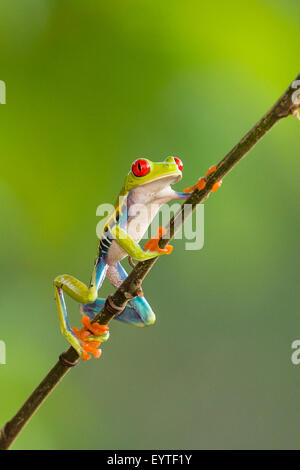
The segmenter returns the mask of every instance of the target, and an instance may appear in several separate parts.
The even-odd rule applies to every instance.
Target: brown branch
[[[170,220],[167,237],[159,242],[162,247],[168,243],[197,205],[207,199],[211,191],[213,184],[224,177],[279,120],[292,114],[297,116],[300,104],[291,98],[296,93],[292,83],[285,92],[274,105],[262,118],[219,163],[215,172],[206,179],[206,187],[200,191],[196,189],[178,211]],[[0,439],[0,450],[8,450],[16,438],[33,415],[70,369],[78,360],[78,353],[71,347],[61,355],[59,360],[30,396],[12,419],[2,428]],[[158,258],[137,263],[137,264],[123,283],[112,296],[109,296],[102,310],[94,320],[101,324],[106,324],[125,307],[128,301],[140,293],[142,282]],[[300,80],[300,74],[294,79]]]

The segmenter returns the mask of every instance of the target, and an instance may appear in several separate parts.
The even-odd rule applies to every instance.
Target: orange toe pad
[[[217,165],[212,165],[214,166],[211,166],[208,170],[206,174],[206,178],[207,177],[211,174],[215,172],[217,168]]]
[[[213,184],[212,188],[212,192],[216,192],[219,187],[221,186],[222,182],[222,180],[220,180]],[[215,172],[217,168],[217,165],[212,165],[207,172],[206,177],[207,177],[211,174]]]
[[[100,336],[110,329],[105,325],[101,325],[97,323],[91,323],[89,317],[85,315],[82,318],[83,327],[80,331],[77,327],[72,328],[73,331],[77,338],[81,341],[82,349],[82,357],[81,355],[82,360],[88,360],[92,357],[91,354],[93,354],[95,358],[99,358],[102,354],[102,350],[97,348],[101,345],[100,341],[87,341],[86,339],[91,336],[91,333],[96,336]]]
[[[82,357],[81,355],[82,360],[88,360],[93,356],[91,355],[92,353],[93,354],[95,358],[99,358],[101,356],[102,352],[102,350],[95,347],[91,347],[90,343],[83,343],[82,346]]]
[[[212,187],[212,192],[216,192],[219,187],[221,186],[222,182],[222,180],[220,180],[215,183],[214,184]]]
[[[109,327],[106,325],[101,325],[95,322],[96,323],[92,323],[87,315],[84,315],[82,318],[81,322],[85,328],[96,336],[99,336],[103,334],[109,330]]]

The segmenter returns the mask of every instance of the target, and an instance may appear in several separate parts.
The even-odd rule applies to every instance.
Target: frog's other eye
[[[149,163],[147,160],[141,159],[137,159],[132,165],[132,173],[137,177],[141,177],[147,175],[150,171],[151,168]]]
[[[179,170],[182,171],[183,167],[183,163],[182,162],[179,158],[175,157],[174,156],[174,161],[175,161]]]

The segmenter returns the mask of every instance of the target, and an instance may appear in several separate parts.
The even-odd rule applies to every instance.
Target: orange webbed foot
[[[203,190],[206,186],[206,178],[211,174],[215,172],[217,168],[217,165],[214,165],[210,167],[206,174],[206,177],[201,177],[195,185],[191,187],[183,189],[184,193],[190,193],[196,189],[199,191]],[[216,192],[219,187],[221,186],[222,182],[222,180],[218,180],[220,181],[215,182],[212,187],[212,192]]]
[[[219,187],[221,186],[222,182],[222,180],[220,180],[213,184],[212,188],[212,192],[216,192]],[[212,165],[207,172],[206,177],[207,177],[211,174],[215,172],[217,168],[217,165]]]
[[[167,230],[163,227],[160,226],[158,229],[157,234],[144,245],[144,249],[151,251],[155,251],[162,254],[169,254],[173,251],[173,246],[169,245],[167,245],[163,248],[159,248],[159,242],[162,237],[167,233]]]
[[[86,315],[84,315],[81,321],[84,326],[88,331],[92,333],[96,336],[100,336],[104,334],[108,331],[109,331],[109,327],[106,325],[99,325],[101,324],[95,322],[93,323],[91,322],[89,317]]]
[[[82,319],[83,328],[80,331],[77,327],[71,328],[76,336],[81,342],[82,350],[82,354],[81,356],[82,360],[88,360],[91,358],[91,354],[93,354],[95,358],[99,358],[102,354],[102,350],[98,349],[101,343],[97,338],[107,333],[109,329],[107,325],[100,325],[97,323],[92,323],[89,318],[86,314]],[[95,340],[93,340],[93,336],[95,336]]]
[[[205,188],[206,184],[206,182],[204,178],[202,176],[195,185],[191,187],[183,189],[184,193],[189,193],[197,189],[200,191]]]
[[[98,349],[101,343],[99,341],[95,341],[93,342],[84,342],[82,343],[83,353],[84,353],[82,359],[85,360],[89,360],[91,357],[91,355],[87,353],[89,353],[93,354],[95,358],[99,358],[101,356],[102,352],[102,350],[100,349]]]

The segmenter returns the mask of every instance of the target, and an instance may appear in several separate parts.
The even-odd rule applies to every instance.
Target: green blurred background
[[[102,202],[114,202],[134,158],[144,155],[157,162],[172,154],[182,157],[185,175],[178,189],[192,184],[226,153],[267,110],[299,72],[299,4],[296,0],[234,1],[222,2],[130,0],[109,2],[83,0],[2,0],[0,7],[1,75],[7,86],[7,104],[1,106],[1,166],[0,187],[1,239],[0,338],[7,343],[7,364],[0,366],[1,382],[0,425],[11,417],[68,345],[60,334],[52,287],[54,276],[66,272],[88,282],[96,251],[96,207]],[[299,448],[299,405],[300,368],[291,364],[291,342],[300,337],[298,256],[299,252],[299,122],[290,117],[276,126],[224,181],[222,188],[205,204],[205,245],[201,251],[184,251],[184,241],[176,241],[173,255],[158,262],[145,282],[144,291],[158,317],[155,327],[140,330],[113,321],[110,341],[105,345],[102,359],[82,363],[67,376],[35,416],[15,444],[14,449],[56,449]],[[79,325],[80,317],[76,303],[68,302],[72,325]],[[104,284],[102,295],[112,292],[110,285]]]

